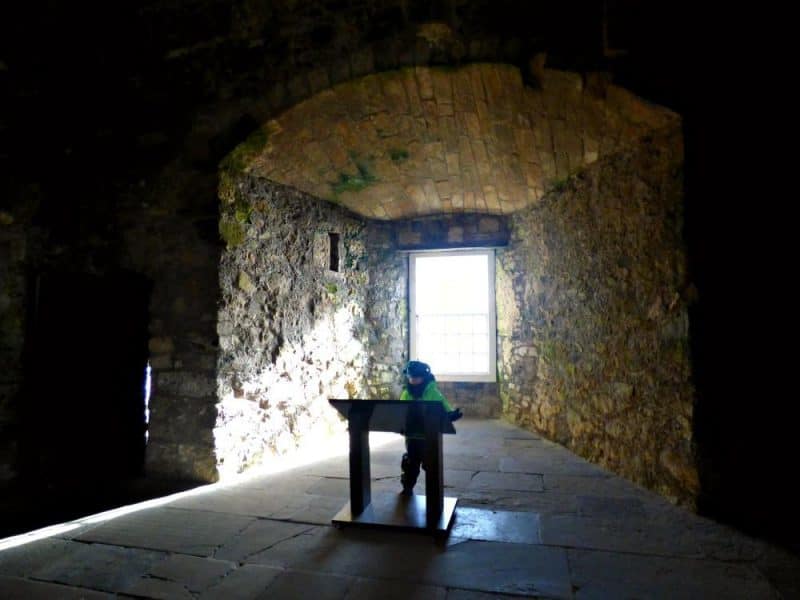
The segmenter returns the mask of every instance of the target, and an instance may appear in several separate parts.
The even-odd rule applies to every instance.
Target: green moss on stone
[[[245,224],[250,222],[250,218],[253,210],[252,206],[243,199],[239,198],[236,202],[234,209],[234,214],[235,220],[241,224]]]
[[[332,283],[328,283],[325,287],[327,292],[332,295],[333,295],[337,294],[338,290],[338,286],[337,285]]]
[[[228,217],[227,216],[222,218],[219,224],[219,232],[223,240],[227,243],[228,247],[234,247],[242,244],[245,238],[245,231],[240,222],[234,218]]]
[[[225,203],[230,204],[234,202],[236,195],[235,176],[230,172],[221,169],[219,176],[218,197]]]
[[[550,186],[550,192],[563,192],[566,188],[570,180],[570,177],[564,177],[564,178],[553,181]]]
[[[399,300],[399,310],[401,317],[401,322],[408,322],[409,317],[408,306],[404,298]]]
[[[259,154],[266,145],[269,136],[263,127],[259,127],[221,161],[220,166],[221,170],[236,172],[242,171],[249,165],[253,158]]]
[[[551,363],[555,360],[555,345],[548,341],[541,341],[539,351],[540,356],[548,362]]]
[[[409,158],[409,153],[406,149],[398,148],[393,148],[389,150],[389,156],[393,162],[398,163],[405,161]]]
[[[338,182],[332,185],[332,190],[335,196],[345,192],[357,192],[361,191],[373,183],[377,181],[368,164],[363,160],[358,159],[351,153],[356,164],[357,174],[340,173]]]

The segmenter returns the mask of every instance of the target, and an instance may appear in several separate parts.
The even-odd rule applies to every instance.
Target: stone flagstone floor
[[[275,474],[251,477],[234,485],[212,486],[110,519],[105,516],[82,518],[38,540],[15,546],[0,540],[0,598],[234,598],[393,599],[476,600],[509,597],[564,598],[703,598],[782,599],[800,598],[800,557],[669,504],[662,498],[590,464],[561,447],[503,421],[465,419],[457,423],[458,435],[444,437],[446,495],[460,498],[450,537],[439,541],[423,534],[332,527],[329,522],[348,499],[347,458],[343,455]],[[399,492],[399,465],[403,439],[398,436],[372,452],[373,495]]]

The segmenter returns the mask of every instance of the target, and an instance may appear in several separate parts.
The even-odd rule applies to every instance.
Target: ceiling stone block
[[[610,84],[603,98],[584,88],[582,75],[545,69],[541,90],[526,87],[516,66],[482,63],[458,67],[416,67],[374,74],[334,85],[287,110],[258,130],[267,137],[256,152],[242,153],[246,160],[234,162],[239,170],[285,184],[377,219],[394,219],[429,214],[470,211],[507,214],[538,202],[543,194],[602,157],[637,143],[651,131],[681,124],[679,116]],[[323,84],[325,73],[314,73],[310,84],[314,89]],[[364,65],[353,65],[355,74]]]

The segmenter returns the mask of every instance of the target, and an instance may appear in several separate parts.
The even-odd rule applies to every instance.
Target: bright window
[[[467,251],[411,253],[410,258],[410,358],[428,363],[437,379],[445,381],[496,381],[496,341],[494,287],[494,254],[492,250],[471,250]]]

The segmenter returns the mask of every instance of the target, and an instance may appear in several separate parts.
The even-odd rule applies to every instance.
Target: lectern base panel
[[[451,525],[458,499],[454,497],[444,497],[443,510],[439,520],[435,528],[428,529],[426,525],[426,497],[422,495],[413,495],[409,497],[398,495],[373,495],[372,502],[361,514],[354,517],[351,513],[349,500],[332,521],[334,526],[356,526],[376,528],[385,528],[442,533],[448,531]]]

